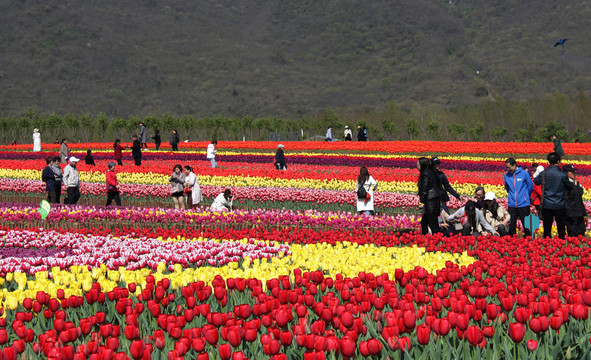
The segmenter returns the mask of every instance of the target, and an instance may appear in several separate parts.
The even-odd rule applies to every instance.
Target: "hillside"
[[[391,100],[408,107],[414,102],[440,105],[449,108],[478,103],[497,97],[513,100],[525,100],[539,98],[557,91],[574,95],[579,88],[587,89],[591,79],[589,19],[591,15],[591,3],[583,1],[519,0],[500,0],[493,2],[470,0],[361,1],[341,0],[267,1],[260,0],[146,1],[119,1],[28,0],[16,2],[2,2],[0,9],[0,115],[17,113],[32,105],[41,111],[54,111],[58,113],[103,112],[113,116],[144,115],[158,113],[187,114],[198,117],[216,114],[295,117],[316,114],[329,107],[354,111],[376,108]],[[560,49],[552,46],[557,39],[568,37],[565,61]]]

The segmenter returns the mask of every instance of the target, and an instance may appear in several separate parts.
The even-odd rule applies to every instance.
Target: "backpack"
[[[366,190],[364,186],[360,186],[357,192],[358,199],[362,200],[366,200],[368,195]]]

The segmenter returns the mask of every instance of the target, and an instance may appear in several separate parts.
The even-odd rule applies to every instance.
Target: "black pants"
[[[121,159],[117,159],[117,164],[121,166],[123,166],[122,160]]]
[[[584,217],[572,217],[566,216],[565,220],[566,228],[569,237],[576,237],[580,235],[585,235],[586,228],[586,224],[584,220]]]
[[[121,206],[121,202],[120,195],[119,191],[115,191],[113,192],[108,192],[106,206],[110,206],[110,205],[114,199],[115,201],[117,206]]]
[[[507,227],[503,224],[499,224],[496,230],[501,237],[507,235]]]
[[[517,219],[521,221],[524,231],[525,236],[531,236],[531,231],[525,227],[525,217],[530,215],[530,210],[529,206],[523,207],[518,208],[512,207],[508,207],[508,211],[511,216],[508,233],[507,234],[511,236],[516,234]]]
[[[68,187],[67,190],[67,195],[66,204],[75,205],[78,201],[80,197],[80,194],[79,187]]]
[[[56,203],[56,191],[54,190],[52,191],[48,191],[47,201],[51,204]]]
[[[162,143],[155,143],[155,149],[158,150],[159,150],[159,148],[161,144]]]
[[[544,237],[552,237],[552,225],[555,219],[557,226],[557,230],[559,238],[564,239],[566,235],[566,218],[565,209],[549,209],[543,206],[543,217]]]
[[[62,182],[60,181],[61,182],[56,181],[55,189],[56,197],[56,202],[57,204],[61,203],[62,186]]]
[[[134,156],[135,165],[138,166],[142,165],[141,164],[141,155],[137,156]]]
[[[432,235],[440,232],[438,217],[440,213],[440,203],[439,199],[435,199],[427,201],[424,205],[424,212],[421,221],[421,228],[422,234],[428,234],[430,227]]]
[[[147,150],[148,146],[147,148],[147,143],[141,143],[141,148],[146,148]]]

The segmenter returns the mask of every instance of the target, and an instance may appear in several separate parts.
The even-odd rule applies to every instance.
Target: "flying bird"
[[[565,42],[569,39],[565,38],[563,39],[559,39],[554,45],[554,47],[561,45],[562,47],[562,55],[564,61],[565,59],[565,47],[564,49]]]

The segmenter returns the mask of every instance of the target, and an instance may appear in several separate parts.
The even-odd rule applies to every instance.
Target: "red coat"
[[[114,171],[107,171],[106,176],[106,183],[107,191],[109,192],[113,192],[117,191],[118,182],[117,177]]]
[[[532,192],[531,196],[532,204],[535,206],[541,205],[542,193],[541,185],[537,185],[534,183],[533,191]]]
[[[125,148],[119,144],[116,146],[114,146],[114,156],[115,160],[119,160],[122,159],[122,150],[126,149]]]

